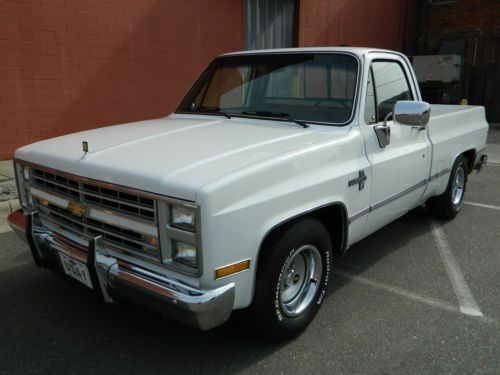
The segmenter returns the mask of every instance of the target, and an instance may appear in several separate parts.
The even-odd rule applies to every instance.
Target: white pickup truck
[[[461,209],[468,175],[487,161],[484,152],[488,128],[483,107],[432,105],[423,102],[409,60],[398,52],[360,48],[304,48],[231,53],[220,56],[205,69],[176,110],[168,117],[92,130],[50,139],[20,148],[15,152],[15,166],[22,209],[9,215],[10,226],[29,244],[35,264],[66,274],[96,291],[107,303],[125,298],[158,310],[167,315],[201,329],[209,329],[225,322],[235,309],[247,309],[256,330],[273,339],[286,339],[299,333],[311,322],[322,304],[331,277],[333,253],[344,253],[350,246],[424,202],[432,214],[451,220]]]

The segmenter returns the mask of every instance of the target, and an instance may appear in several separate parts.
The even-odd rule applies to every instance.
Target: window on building
[[[297,0],[245,0],[244,7],[244,44],[246,50],[295,47],[295,19],[297,4]]]

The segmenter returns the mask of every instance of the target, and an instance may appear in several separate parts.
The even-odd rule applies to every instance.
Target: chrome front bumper
[[[21,209],[8,215],[8,222],[16,234],[29,245],[35,264],[40,267],[63,270],[56,252],[60,252],[74,259],[87,265],[94,290],[102,297],[105,302],[112,303],[121,297],[138,303],[158,311],[170,317],[200,329],[206,330],[222,324],[231,316],[234,300],[234,284],[232,283],[213,290],[200,290],[187,285],[177,280],[152,272],[109,255],[107,251],[102,244],[102,238],[98,237],[90,239],[86,248],[46,228],[41,222],[36,212],[24,214]]]

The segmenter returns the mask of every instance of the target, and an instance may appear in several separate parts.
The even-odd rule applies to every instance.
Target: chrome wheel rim
[[[452,200],[453,204],[457,207],[461,206],[462,200],[464,194],[465,180],[465,172],[462,166],[459,166],[454,177],[452,189]]]
[[[322,274],[322,259],[320,253],[317,248],[312,245],[304,245],[297,250],[288,260],[284,267],[280,287],[280,303],[282,310],[287,316],[292,317],[299,315],[310,305],[314,298],[318,289]]]

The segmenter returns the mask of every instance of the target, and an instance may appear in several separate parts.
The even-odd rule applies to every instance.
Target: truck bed
[[[434,105],[431,105],[431,115],[428,127],[429,137],[433,146],[433,152],[430,176],[434,176],[452,168],[454,161],[458,155],[464,152],[464,150],[479,151],[483,148],[487,138],[488,125],[485,121],[484,107],[474,106],[448,105]],[[430,185],[428,193],[439,194],[445,190],[448,178],[440,178]]]

